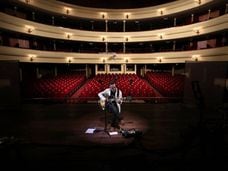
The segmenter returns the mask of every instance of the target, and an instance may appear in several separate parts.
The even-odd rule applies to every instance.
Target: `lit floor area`
[[[18,167],[32,169],[43,167],[69,169],[75,170],[79,169],[106,170],[124,170],[145,168],[157,170],[194,170],[198,168],[215,168],[226,167],[227,159],[228,155],[227,136],[228,131],[227,124],[223,122],[224,113],[217,111],[210,110],[204,111],[204,123],[199,125],[200,113],[196,107],[180,103],[164,104],[136,103],[127,103],[122,105],[122,113],[123,119],[120,124],[121,130],[136,130],[143,134],[136,134],[131,137],[126,137],[118,130],[111,127],[109,122],[107,122],[107,130],[110,132],[118,132],[118,134],[109,136],[103,129],[105,128],[105,112],[95,103],[88,103],[86,104],[24,104],[16,110],[15,108],[5,109],[1,108],[0,132],[1,142],[0,149],[1,155],[1,159],[5,163],[12,163],[8,167]],[[91,134],[84,133],[89,128],[95,128],[96,131]],[[109,120],[110,114],[106,112],[107,120]]]

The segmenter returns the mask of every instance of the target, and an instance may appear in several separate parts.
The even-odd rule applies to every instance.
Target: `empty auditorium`
[[[228,0],[222,0],[7,0],[0,2],[0,155],[1,167],[7,169],[39,170],[44,169],[111,171],[141,170],[170,171],[217,170],[228,170]]]

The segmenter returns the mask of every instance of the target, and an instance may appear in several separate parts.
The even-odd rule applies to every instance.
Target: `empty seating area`
[[[141,98],[150,97],[155,97],[155,93],[152,88],[147,81],[141,78],[135,74],[99,74],[87,82],[84,86],[80,88],[76,94],[71,97],[76,97],[80,99],[80,101],[86,101],[90,99],[96,99],[98,98],[97,94],[101,91],[108,87],[111,80],[116,80],[117,87],[122,90],[123,96],[123,97],[130,96],[137,98],[137,97]]]
[[[62,98],[70,96],[75,91],[83,84],[86,79],[84,74],[68,74],[66,75],[60,75],[55,77],[49,78],[44,78],[38,79],[32,82],[27,84],[25,90],[24,89],[25,96],[29,97],[42,98]]]
[[[24,97],[33,98],[50,98],[59,99],[68,97],[68,102],[72,103],[79,102],[86,102],[90,100],[97,100],[98,98],[97,94],[104,89],[109,87],[110,81],[115,80],[118,88],[122,90],[123,97],[127,97],[129,96],[135,99],[145,100],[149,100],[153,98],[159,98],[155,90],[156,90],[164,97],[181,97],[183,93],[184,85],[184,76],[178,75],[173,76],[169,73],[159,73],[147,72],[145,76],[146,80],[135,74],[98,74],[90,79],[86,79],[85,74],[75,74],[59,75],[55,77],[49,78],[43,78],[32,81],[24,86]]]
[[[146,74],[146,78],[151,85],[164,96],[167,97],[180,97],[183,95],[184,85],[184,76],[182,75],[176,75],[172,76],[171,73],[163,73],[147,72]]]

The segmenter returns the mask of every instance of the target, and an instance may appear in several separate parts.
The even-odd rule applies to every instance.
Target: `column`
[[[54,76],[57,76],[58,72],[57,74],[58,70],[57,72],[57,66],[55,66],[54,71]]]
[[[108,32],[108,20],[105,20],[105,31]]]
[[[176,75],[175,74],[175,68],[176,67],[172,66],[172,76]]]
[[[94,21],[90,21],[91,23],[91,29],[93,32],[94,28]]]
[[[108,20],[105,20],[105,31],[108,32]],[[108,53],[108,42],[106,40],[105,45],[105,52]]]
[[[36,76],[38,80],[40,78],[39,69],[37,66],[36,71]]]
[[[55,17],[53,16],[51,17],[52,21],[52,25],[55,25]]]
[[[86,64],[86,78],[90,77],[89,76],[88,69],[88,64]]]
[[[53,49],[55,52],[56,48],[56,42],[57,41],[53,40]]]
[[[123,20],[123,32],[127,31],[126,30],[126,20]],[[123,53],[126,53],[126,44],[127,43],[123,42]]]
[[[176,49],[176,41],[174,39],[173,44],[173,51],[177,50]]]
[[[32,12],[32,20],[35,21],[35,12]]]
[[[174,19],[174,28],[176,25],[176,16]]]
[[[108,42],[105,42],[105,52],[108,53]]]
[[[194,14],[191,14],[191,23],[194,23]]]
[[[127,31],[126,30],[126,20],[123,20],[123,32]]]
[[[210,18],[211,10],[209,8],[208,13],[208,21]]]
[[[123,42],[123,53],[126,53],[126,44],[127,43]]]

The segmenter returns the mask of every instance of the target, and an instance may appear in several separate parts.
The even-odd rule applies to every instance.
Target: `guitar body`
[[[99,102],[98,102],[100,106],[102,109],[103,110],[105,110],[106,104],[107,103],[112,103],[114,100],[117,104],[118,103],[122,100],[118,99],[108,99],[104,100],[99,100]]]
[[[99,100],[98,102],[99,106],[103,109],[101,110],[105,110],[106,101],[104,100]]]
[[[99,100],[98,102],[99,106],[103,109],[101,110],[105,110],[106,104],[107,103],[112,103],[114,101],[118,104],[120,104],[125,101],[126,101],[126,97],[122,97],[124,98],[118,98],[112,99],[106,98],[106,100]]]

